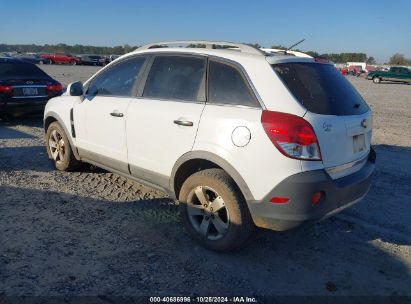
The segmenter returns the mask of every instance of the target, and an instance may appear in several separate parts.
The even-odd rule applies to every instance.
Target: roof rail
[[[261,55],[266,55],[263,51],[255,47],[246,44],[226,42],[220,41],[212,41],[192,40],[185,40],[181,41],[173,41],[159,42],[143,45],[136,50],[145,50],[162,46],[177,44],[204,44],[206,49],[213,49],[215,45],[232,47],[240,50],[241,52],[246,53]]]

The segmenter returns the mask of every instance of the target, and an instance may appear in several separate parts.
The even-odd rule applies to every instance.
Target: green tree
[[[25,44],[14,45],[0,44],[0,52],[15,52],[24,53],[29,52],[42,53],[46,53],[63,52],[75,54],[96,54],[105,55],[116,54],[121,55],[135,50],[137,46],[124,45],[124,46],[107,47],[105,46],[101,47],[86,45],[68,45],[61,43],[54,45],[48,45],[50,44],[40,45],[31,44],[23,45]]]
[[[256,48],[260,48],[263,47],[259,44],[257,43],[251,44],[253,43],[244,43],[250,46],[252,46]]]
[[[389,60],[389,64],[394,65],[407,65],[411,64],[411,60],[410,59],[406,59],[404,55],[399,53],[395,53],[397,54],[392,55]]]
[[[275,49],[279,49],[283,50],[287,49],[287,47],[280,45],[272,45],[271,48]]]
[[[376,61],[374,57],[373,56],[369,56],[371,57],[368,57],[366,63],[368,64],[372,64],[370,65],[376,64]]]

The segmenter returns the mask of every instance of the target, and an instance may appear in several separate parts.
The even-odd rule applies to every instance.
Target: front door
[[[80,155],[83,158],[122,172],[128,173],[126,133],[126,128],[127,110],[130,103],[134,100],[135,84],[145,60],[145,57],[136,57],[123,60],[104,70],[91,80],[88,86],[83,102],[75,105],[74,110],[74,121],[76,133],[76,140]]]

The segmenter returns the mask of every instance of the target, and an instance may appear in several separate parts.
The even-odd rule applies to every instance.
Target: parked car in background
[[[367,72],[361,68],[363,67],[361,66],[350,66],[349,65],[347,74],[350,75],[357,76],[357,77]]]
[[[68,64],[75,65],[79,63],[80,63],[80,59],[72,55],[64,53],[55,53],[53,54],[42,54],[41,57],[47,59],[48,59],[52,62],[50,63],[59,64]]]
[[[13,57],[27,62],[28,62],[36,64],[50,64],[52,60],[44,58],[37,54],[19,54]]]
[[[30,63],[14,58],[0,58],[0,114],[20,114],[30,112],[43,110],[45,105],[50,98],[58,96],[62,94],[62,85],[57,81],[52,78],[34,64]]]
[[[109,58],[109,62],[111,62],[120,57],[120,55],[110,55]]]
[[[109,56],[101,56],[102,58],[100,60],[101,65],[104,66],[110,63],[111,62],[109,58]]]
[[[102,56],[98,55],[79,55],[78,57],[80,60],[79,64],[84,65],[90,65],[94,66],[103,65],[104,60]]]
[[[374,83],[380,83],[383,81],[402,82],[407,83],[411,83],[411,71],[409,68],[405,67],[391,67],[388,71],[376,70],[369,72],[366,78],[370,80],[373,80]]]
[[[316,221],[332,215],[362,200],[369,189],[375,166],[375,153],[371,147],[372,123],[372,111],[360,95],[329,61],[321,59],[297,57],[279,53],[270,54],[249,45],[206,41],[186,41],[157,43],[144,46],[120,58],[95,74],[84,85],[79,82],[69,85],[65,94],[49,101],[44,114],[45,135],[48,154],[57,170],[74,170],[82,161],[93,164],[164,191],[180,201],[183,221],[190,235],[201,244],[213,250],[226,251],[240,246],[251,234],[255,226],[281,231],[291,229],[309,221]],[[184,44],[202,44],[206,48],[173,47],[160,49],[161,45]],[[228,45],[233,49],[212,49],[213,45]]]

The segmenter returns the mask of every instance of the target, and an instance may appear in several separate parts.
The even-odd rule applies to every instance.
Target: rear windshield
[[[48,75],[36,66],[33,64],[22,62],[0,62],[0,77],[15,76],[33,76],[48,77]]]
[[[273,68],[297,100],[309,111],[313,113],[328,115],[357,115],[367,112],[369,108],[364,100],[352,85],[339,73],[335,67],[329,64],[307,63],[285,63],[281,64],[273,64]]]

